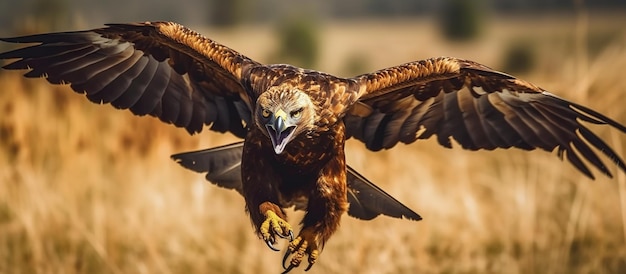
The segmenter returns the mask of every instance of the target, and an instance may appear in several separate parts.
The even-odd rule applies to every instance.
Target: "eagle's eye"
[[[290,112],[290,116],[293,118],[297,119],[301,117],[302,116],[303,108],[300,108],[296,110]]]
[[[265,109],[263,109],[261,114],[264,118],[268,118],[271,114],[271,112],[269,110]]]

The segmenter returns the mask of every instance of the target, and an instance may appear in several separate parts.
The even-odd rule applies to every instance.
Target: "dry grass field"
[[[280,273],[282,253],[271,252],[255,235],[244,211],[244,201],[236,192],[222,189],[205,182],[203,176],[184,169],[168,158],[170,154],[229,143],[236,138],[207,131],[194,137],[152,118],[131,116],[130,112],[92,104],[68,88],[50,85],[44,80],[23,80],[20,72],[0,71],[0,273]],[[311,273],[626,273],[626,175],[611,165],[614,179],[599,177],[593,182],[549,152],[508,150],[471,152],[439,147],[434,139],[377,153],[367,152],[361,143],[351,140],[347,147],[348,163],[425,218],[418,222],[381,217],[367,223],[344,216],[340,230],[332,237]],[[498,69],[507,46],[525,39],[531,42],[539,59],[534,70],[520,76],[566,98],[593,108],[626,124],[626,36],[624,16],[591,16],[587,22],[568,17],[500,20],[478,41],[467,44],[445,44],[430,21],[373,21],[321,25],[322,53],[318,69],[347,76],[344,65],[349,58],[363,58],[364,72],[432,56],[447,55],[476,60]],[[199,28],[202,33],[259,61],[264,61],[274,46],[269,26],[248,26],[226,31]],[[626,157],[626,136],[605,127],[592,127],[621,155]],[[601,46],[593,43],[595,37],[609,37]],[[291,212],[291,223],[297,222],[302,214]]]

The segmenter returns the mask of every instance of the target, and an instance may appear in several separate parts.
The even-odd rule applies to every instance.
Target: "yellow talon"
[[[260,225],[259,230],[261,236],[271,250],[280,251],[272,245],[276,242],[275,235],[277,235],[282,238],[288,238],[293,239],[293,232],[291,226],[284,220],[278,216],[274,211],[268,210],[265,214],[266,220]]]
[[[290,242],[289,246],[287,251],[283,257],[282,265],[285,270],[283,273],[289,272],[294,268],[299,266],[306,257],[308,257],[308,266],[304,269],[307,271],[315,264],[319,255],[319,251],[315,239],[315,234],[310,230],[305,229],[299,233],[300,235]],[[288,266],[286,265],[288,258],[291,258]]]
[[[297,238],[292,241],[291,242],[289,246],[289,249],[292,251],[290,252],[295,252],[297,247],[299,246],[301,241],[303,240],[301,239],[303,238],[299,237]]]

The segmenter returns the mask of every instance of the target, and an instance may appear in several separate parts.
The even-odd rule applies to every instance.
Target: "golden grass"
[[[128,112],[91,104],[65,87],[52,87],[42,80],[24,80],[19,73],[2,71],[0,77],[0,273],[279,273],[282,254],[272,252],[254,235],[244,210],[244,203],[237,193],[205,183],[203,176],[184,169],[169,159],[169,154],[228,143],[235,140],[232,136],[206,132],[189,138],[184,130],[161,124],[157,119],[133,116]],[[613,169],[616,179],[599,178],[592,182],[550,153],[507,150],[473,152],[439,147],[433,139],[377,153],[366,151],[360,143],[351,140],[347,146],[348,163],[423,216],[424,221],[414,222],[381,217],[369,223],[345,217],[339,230],[327,245],[312,273],[622,273],[626,272],[626,175]],[[498,24],[484,40],[467,46],[443,44],[427,21],[346,23],[323,26],[324,54],[320,62],[329,72],[341,73],[341,61],[354,52],[366,58],[371,70],[431,56],[448,55],[474,59],[495,67],[506,40],[521,34],[541,41],[565,30],[574,33],[565,20],[544,29],[545,22],[519,22]],[[626,66],[626,50],[623,39],[612,44],[592,58],[570,51],[568,35],[557,43],[536,43],[543,57],[537,70],[524,77],[558,94],[589,106],[626,124],[624,70]],[[272,45],[267,36],[268,28],[202,32],[262,62]],[[622,156],[626,156],[625,136],[603,127],[594,127]],[[251,46],[243,34],[250,34],[256,43]],[[581,58],[588,64],[579,76]],[[292,223],[302,214],[292,214]]]

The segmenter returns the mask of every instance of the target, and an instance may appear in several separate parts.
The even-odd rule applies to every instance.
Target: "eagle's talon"
[[[314,234],[307,230],[303,230],[298,237],[291,241],[282,261],[283,268],[285,269],[285,273],[289,272],[292,269],[299,266],[304,258],[308,256],[308,264],[304,271],[307,271],[312,268],[316,261],[319,253],[315,239]],[[285,264],[290,256],[291,258],[289,266],[287,268]]]
[[[259,232],[262,238],[265,242],[269,248],[275,251],[281,251],[273,246],[276,242],[276,236],[282,238],[286,238],[288,237],[293,238],[293,232],[290,225],[273,211],[269,210],[265,213],[266,218],[264,222],[259,226]]]

